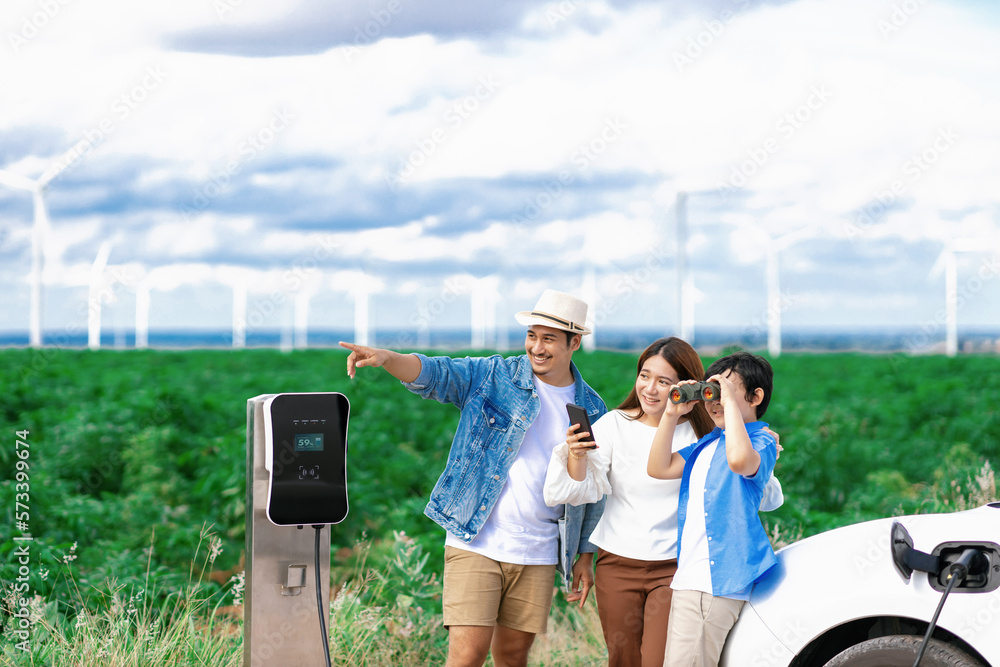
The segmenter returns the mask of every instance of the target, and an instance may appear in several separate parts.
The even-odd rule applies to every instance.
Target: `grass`
[[[20,649],[11,624],[6,625],[0,644],[0,665],[19,667],[57,665],[61,667],[137,667],[146,665],[188,667],[235,667],[243,663],[242,608],[242,573],[235,573],[222,588],[211,585],[210,576],[222,542],[210,527],[203,526],[186,584],[173,592],[156,591],[147,574],[146,586],[135,588],[110,579],[88,595],[77,587],[73,569],[74,548],[63,554],[60,576],[67,579],[76,593],[72,602],[35,596],[26,604],[32,628],[26,651]],[[443,663],[447,654],[447,632],[442,628],[439,604],[440,581],[420,543],[398,531],[391,540],[361,541],[337,559],[347,563],[331,570],[335,584],[329,631],[332,664],[411,667]],[[549,667],[596,667],[606,663],[607,657],[595,604],[590,600],[582,610],[556,596],[547,634],[537,637],[528,664]],[[976,507],[999,498],[993,467],[987,461],[974,475],[946,481],[938,487],[941,492],[923,499],[927,510],[954,511]],[[769,530],[777,548],[801,538],[801,531],[776,524]],[[17,606],[8,583],[3,596],[3,613],[11,620]],[[146,564],[152,562],[153,543]]]
[[[352,401],[349,465],[351,513],[335,533],[332,572],[337,591],[331,625],[331,652],[338,664],[441,664],[448,646],[440,615],[441,530],[421,514],[428,495],[443,466],[459,415],[455,408],[417,399],[383,372],[360,373],[354,382],[343,375],[345,355],[332,349],[284,354],[271,350],[170,352],[149,351],[10,350],[0,350],[0,379],[8,445],[0,448],[0,505],[13,528],[17,483],[30,488],[30,544],[0,537],[0,579],[5,582],[0,619],[0,665],[225,665],[242,662],[242,608],[238,603],[245,518],[245,403],[250,396],[283,391],[343,391]],[[1000,459],[1000,357],[967,355],[956,358],[844,354],[788,355],[775,359],[776,391],[766,418],[780,434],[784,449],[776,470],[785,490],[786,506],[763,517],[777,547],[837,526],[894,514],[949,511],[978,506],[997,497],[995,475],[988,462]],[[603,642],[592,601],[582,613],[556,598],[547,635],[538,638],[530,660],[539,665],[604,664]],[[599,352],[574,358],[586,378],[612,406],[624,397],[634,376],[635,355]],[[31,545],[24,605],[11,591],[20,578],[19,545]],[[30,651],[19,651],[15,613],[23,611],[33,621]],[[31,450],[14,450],[12,435],[25,430]]]
[[[234,667],[243,664],[242,572],[232,577],[223,588],[212,587],[208,579],[221,542],[209,528],[202,528],[203,541],[191,562],[188,581],[181,589],[163,594],[151,587],[133,587],[110,580],[86,595],[76,587],[71,553],[66,553],[59,576],[66,578],[77,593],[70,603],[36,595],[26,605],[31,625],[30,638],[22,643],[9,623],[0,639],[0,665],[19,667],[57,665],[61,667],[135,667],[139,666]],[[439,606],[440,584],[420,544],[398,532],[391,542],[364,542],[356,545],[353,566],[334,571],[335,590],[329,628],[332,664],[410,667],[444,663],[447,653],[447,634],[442,626]],[[606,659],[596,608],[592,602],[583,609],[556,602],[547,634],[537,638],[530,665],[603,665]],[[12,619],[17,605],[8,583],[2,600],[4,614]]]
[[[31,626],[29,639],[14,637],[6,627],[0,653],[4,664],[15,666],[56,665],[63,667],[133,667],[143,665],[208,665],[226,667],[242,665],[242,624],[221,609],[226,594],[206,584],[205,575],[218,556],[220,540],[208,527],[203,527],[199,544],[191,563],[188,583],[177,591],[158,591],[147,574],[146,585],[139,587],[109,579],[88,591],[80,589],[73,569],[74,549],[64,555],[58,576],[65,578],[74,594],[70,601],[34,595],[26,606]],[[4,614],[13,614],[20,605],[9,584],[4,590],[3,607]],[[152,560],[153,547],[151,543],[146,568]]]

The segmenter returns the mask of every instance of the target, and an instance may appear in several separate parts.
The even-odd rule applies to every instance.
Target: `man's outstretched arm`
[[[357,367],[381,367],[399,380],[405,383],[413,382],[420,374],[422,367],[420,359],[415,354],[403,354],[390,350],[357,345],[352,343],[340,342],[341,346],[351,351],[347,361],[347,373],[350,378],[354,379]]]

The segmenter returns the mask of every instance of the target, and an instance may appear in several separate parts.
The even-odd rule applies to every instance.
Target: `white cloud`
[[[53,228],[49,275],[81,272],[108,235],[115,240],[113,262],[176,261],[164,281],[221,279],[190,262],[243,262],[269,272],[253,279],[276,281],[319,248],[350,266],[326,283],[421,297],[421,288],[482,270],[481,259],[507,270],[510,300],[529,301],[553,281],[572,291],[589,263],[613,273],[600,284],[614,290],[617,273],[642,265],[651,245],[636,240],[669,233],[675,193],[727,187],[726,198],[696,193],[690,198],[688,251],[693,261],[725,250],[728,260],[741,259],[745,286],[759,281],[759,248],[731,235],[750,219],[775,238],[806,226],[849,251],[884,242],[921,249],[912,266],[933,262],[926,245],[958,234],[997,239],[996,156],[1000,151],[1000,69],[997,64],[998,25],[962,3],[922,3],[918,11],[894,17],[892,6],[855,0],[833,3],[810,0],[752,7],[730,16],[724,3],[680,19],[659,3],[581,4],[549,3],[526,9],[519,26],[485,37],[403,30],[355,49],[342,45],[314,54],[259,58],[168,50],[174,36],[202,29],[240,36],[252,29],[296,25],[295,7],[245,1],[220,17],[214,4],[193,0],[147,7],[119,0],[51,4],[58,12],[42,20],[36,0],[12,0],[0,14],[0,33],[10,56],[0,93],[0,168],[35,179],[56,156],[83,138],[95,146],[51,186]],[[830,307],[864,321],[875,302],[903,321],[918,309],[888,278],[870,298],[846,291],[813,298],[798,310],[817,318]],[[6,265],[26,266],[13,249],[25,247],[30,219],[11,226],[0,247]],[[442,267],[426,276],[369,275],[359,268],[418,265]],[[644,282],[636,293],[671,292],[671,256],[662,258],[660,279]],[[720,298],[699,305],[700,322],[726,317]],[[789,268],[792,273],[830,270],[819,253]],[[509,220],[536,203],[539,215],[516,227]],[[0,280],[24,291],[23,276],[2,270]],[[320,246],[311,234],[323,226],[329,230]],[[562,182],[556,197],[544,185]]]

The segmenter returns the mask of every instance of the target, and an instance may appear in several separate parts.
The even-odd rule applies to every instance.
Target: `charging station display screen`
[[[295,446],[294,447],[296,452],[322,452],[324,448],[323,443],[323,433],[311,433],[309,434],[295,434],[294,439]]]
[[[346,397],[338,393],[323,393],[277,394],[266,400],[264,407],[267,427],[266,444],[269,467],[269,493],[266,511],[268,519],[276,525],[298,525],[338,523],[345,518],[348,509],[346,481],[347,425],[349,414],[349,404]]]

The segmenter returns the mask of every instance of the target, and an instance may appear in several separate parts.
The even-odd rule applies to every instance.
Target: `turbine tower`
[[[53,161],[36,181],[11,172],[0,170],[0,183],[16,190],[31,192],[33,196],[34,214],[32,244],[31,295],[29,318],[29,343],[31,347],[37,348],[42,346],[42,289],[45,254],[45,245],[49,224],[44,195],[50,182],[79,158],[83,153],[79,146],[86,140],[82,140]]]
[[[675,206],[676,218],[676,280],[678,336],[683,340],[693,344],[694,324],[694,305],[693,301],[694,291],[693,279],[689,276],[686,265],[687,229],[687,204],[688,194],[682,191],[677,193]]]
[[[354,290],[355,309],[354,322],[354,328],[355,332],[354,337],[358,345],[370,345],[370,335],[369,304],[370,294],[366,287],[362,286]]]
[[[382,285],[380,280],[370,275],[366,270],[362,269],[359,274],[352,276],[349,290],[354,299],[354,332],[355,342],[360,345],[374,345],[373,327],[371,321],[370,304],[372,294],[382,291]]]
[[[88,348],[92,350],[99,350],[100,344],[102,305],[102,294],[104,273],[112,246],[110,242],[105,241],[100,247],[91,269],[89,289],[88,308]]]
[[[315,295],[317,290],[315,286],[310,286],[301,290],[295,295],[294,304],[294,327],[293,346],[297,349],[306,349],[308,345],[309,314],[311,301]]]
[[[695,306],[703,300],[704,294],[696,288],[694,278],[689,269],[687,253],[688,239],[688,201],[691,196],[711,195],[717,197],[717,190],[683,191],[676,192],[674,209],[675,213],[676,277],[677,336],[693,345],[695,333]]]
[[[482,350],[490,346],[495,349],[497,340],[496,311],[499,295],[498,288],[499,280],[497,276],[492,275],[481,278],[473,279],[470,292],[471,330],[471,345],[473,349]]]
[[[781,318],[783,307],[780,286],[780,274],[779,253],[801,239],[811,235],[811,229],[808,227],[788,233],[775,239],[768,238],[765,250],[766,260],[768,344],[768,352],[773,357],[779,357],[782,351]]]
[[[957,339],[957,306],[958,302],[957,291],[957,269],[956,252],[973,252],[990,248],[983,240],[971,239],[946,240],[943,249],[929,273],[928,278],[934,278],[944,272],[945,276],[946,332],[946,355],[950,357],[956,356],[958,348]]]
[[[583,271],[583,287],[580,291],[580,296],[591,306],[587,311],[587,320],[584,324],[591,332],[589,336],[583,336],[580,345],[584,352],[592,352],[597,349],[597,326],[593,317],[600,311],[601,303],[601,298],[597,291],[597,272],[593,264],[588,264]]]
[[[142,280],[138,285],[136,289],[135,344],[136,349],[148,349],[149,320],[150,302],[150,284],[147,277]]]
[[[767,344],[769,356],[778,357],[782,351],[781,317],[784,306],[780,286],[780,253],[798,241],[813,235],[813,225],[808,225],[777,237],[771,237],[760,224],[747,220],[741,220],[737,223],[737,229],[731,237],[731,241],[734,251],[743,262],[749,263],[756,262],[763,256],[765,263],[766,297],[766,307],[764,319],[767,327]]]
[[[312,300],[319,291],[324,280],[324,274],[322,270],[317,268],[310,268],[306,272],[294,297],[293,318],[293,349],[306,349],[308,345],[308,339],[310,312]]]

